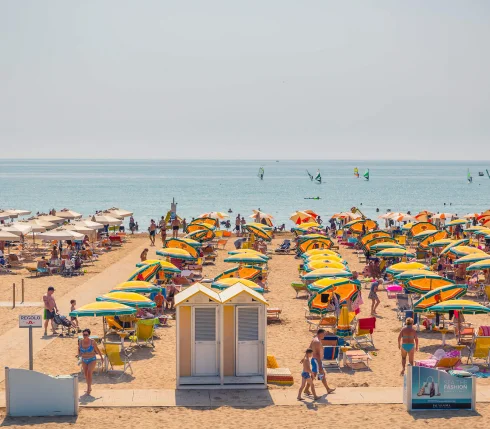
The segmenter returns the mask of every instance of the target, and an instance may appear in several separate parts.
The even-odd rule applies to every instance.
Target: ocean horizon
[[[278,224],[285,223],[290,228],[289,214],[299,209],[314,209],[325,220],[337,211],[345,211],[355,206],[372,219],[389,210],[415,213],[420,210],[447,211],[461,216],[470,212],[479,212],[490,208],[489,196],[490,181],[485,170],[490,170],[490,161],[338,160],[248,160],[88,159],[1,159],[0,164],[0,209],[17,208],[45,212],[54,209],[70,208],[87,216],[97,211],[114,206],[133,211],[142,231],[146,230],[150,220],[158,218],[168,211],[173,198],[177,201],[179,215],[189,220],[206,211],[231,211],[231,221],[239,213],[247,218],[257,208],[272,214]],[[321,173],[322,185],[310,181],[307,171],[314,175],[318,169]],[[258,178],[259,167],[265,168],[264,181]],[[367,181],[361,177],[368,168],[371,180]],[[358,167],[361,178],[355,178],[353,169]],[[472,184],[467,181],[468,168],[473,178]]]

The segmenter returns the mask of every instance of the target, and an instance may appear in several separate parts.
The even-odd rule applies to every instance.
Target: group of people
[[[148,229],[149,233],[150,241],[150,246],[155,246],[155,240],[158,229],[161,235],[162,245],[164,245],[167,238],[167,228],[168,224],[164,216],[162,216],[157,226],[155,219],[151,219],[150,225]],[[172,231],[172,238],[178,238],[179,229],[182,228],[185,232],[187,225],[185,217],[182,221],[176,216],[171,219],[169,223]]]

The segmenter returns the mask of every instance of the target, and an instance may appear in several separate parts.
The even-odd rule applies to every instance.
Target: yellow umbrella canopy
[[[150,282],[142,281],[129,281],[118,284],[111,292],[120,291],[124,292],[147,293],[152,293],[157,292],[161,290],[161,288],[157,286]]]
[[[193,221],[195,222],[188,225],[187,224],[186,233],[190,233],[198,231],[205,229],[214,231],[215,227],[214,224],[212,224],[208,222],[197,222]]]
[[[424,269],[428,270],[427,266],[421,263],[415,262],[400,262],[389,267],[386,271],[389,274],[395,275],[409,270]]]
[[[361,284],[358,280],[354,280],[345,278],[323,278],[318,280],[307,286],[307,288],[310,292],[315,293],[330,287],[334,288],[338,286],[343,286],[349,284],[355,286],[359,291],[361,288]]]
[[[251,255],[255,255],[267,260],[270,259],[267,255],[264,254],[253,249],[235,249],[237,250],[232,250],[228,252],[229,255],[246,254]]]
[[[363,245],[370,241],[371,240],[382,237],[390,238],[391,239],[392,238],[390,234],[384,231],[378,230],[374,231],[372,231],[366,234],[359,239],[360,244]]]
[[[309,263],[310,262],[319,261],[323,261],[327,260],[333,262],[340,262],[342,263],[346,261],[340,257],[335,255],[329,254],[316,254],[318,255],[314,255],[307,257],[304,258],[305,262]]]
[[[254,282],[250,280],[241,278],[222,278],[224,279],[219,279],[213,282],[211,285],[212,288],[223,290],[238,283],[239,283],[252,289],[259,292],[263,292],[263,288]]]
[[[257,237],[269,242],[273,239],[270,233],[261,227],[258,227],[254,225],[248,224],[246,224],[244,228]]]
[[[231,278],[239,278],[252,280],[252,281],[256,279],[264,273],[264,269],[258,266],[246,266],[236,266],[221,273],[214,278],[214,282],[220,279]]]
[[[246,225],[251,225],[262,229],[266,231],[271,231],[274,229],[271,226],[259,223],[253,222],[249,223]]]
[[[310,228],[321,228],[321,225],[316,222],[303,222],[298,229],[302,229],[307,230]]]
[[[395,279],[402,282],[414,277],[424,275],[430,275],[434,274],[434,272],[427,269],[412,269],[410,270],[403,271],[396,274],[395,272],[394,277]]]
[[[336,268],[344,270],[346,267],[345,265],[339,262],[325,261],[312,261],[307,263],[304,267],[306,271],[312,271],[317,269],[326,268]]]
[[[466,255],[454,261],[455,266],[456,265],[463,264],[471,264],[485,260],[490,259],[490,255],[483,252],[480,253],[474,253]]]
[[[188,227],[192,225],[205,225],[213,228],[217,226],[218,220],[210,217],[201,217],[193,220],[188,226]],[[191,232],[193,231],[188,229],[190,228],[187,228],[187,232]]]
[[[404,285],[407,290],[413,293],[424,294],[432,290],[440,287],[454,284],[454,282],[448,279],[434,273],[429,275],[423,275],[415,276],[410,279],[405,281]]]
[[[449,284],[434,289],[424,295],[419,300],[415,302],[413,307],[416,312],[430,311],[431,307],[442,302],[459,298],[467,293],[467,285],[461,284]]]
[[[453,242],[449,244],[441,251],[441,255],[445,255],[452,247],[454,247],[467,244],[469,243],[469,239],[462,239],[454,241]]]
[[[191,260],[195,260],[196,258],[187,251],[183,249],[175,248],[164,248],[160,250],[157,250],[156,254],[160,256],[162,256],[169,257],[174,259]]]
[[[451,258],[453,259],[462,257],[471,254],[476,254],[480,253],[484,254],[486,253],[482,250],[475,247],[465,246],[453,246],[448,250],[447,255]]]
[[[350,221],[350,225],[348,224],[345,226],[349,225],[348,228],[351,232],[358,234],[359,234],[363,233],[363,227],[365,231],[371,231],[376,230],[377,227],[378,229],[378,223],[370,219],[366,219],[364,220],[359,220],[351,222]]]
[[[112,302],[94,302],[80,307],[77,309],[69,313],[69,317],[102,317],[109,316],[130,315],[136,313],[136,309],[123,304]]]
[[[304,258],[308,258],[315,255],[330,255],[340,257],[340,255],[332,250],[328,249],[312,249],[303,253],[302,256]]]
[[[388,243],[397,244],[396,240],[390,237],[381,236],[381,237],[374,238],[363,244],[362,245],[365,251],[369,251],[368,252],[372,250],[372,246],[377,245],[375,244]]]
[[[324,278],[334,278],[351,277],[352,273],[348,271],[344,268],[345,269],[329,268],[321,268],[307,273],[302,276],[303,279],[308,280],[318,280]]]
[[[446,238],[442,239],[436,240],[428,244],[428,245],[430,248],[439,247],[445,247],[455,242],[455,240],[454,240]]]
[[[155,307],[156,304],[150,299],[138,293],[117,291],[118,292],[111,292],[103,295],[96,298],[96,301],[102,301],[113,302],[123,304],[131,307],[150,308]]]
[[[323,237],[319,238],[311,238],[304,241],[299,244],[299,246],[300,252],[304,253],[305,252],[312,249],[329,249],[333,244],[332,240],[330,238],[326,237]]]
[[[165,244],[167,244],[165,248],[182,249],[186,251],[192,256],[195,258],[197,258],[199,254],[197,248],[191,244],[187,241],[182,240],[184,239],[179,239],[171,238],[173,239],[166,240]],[[190,240],[192,241],[199,244],[201,244],[194,240]]]

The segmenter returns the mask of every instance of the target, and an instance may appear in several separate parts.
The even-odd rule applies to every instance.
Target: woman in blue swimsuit
[[[414,355],[415,351],[418,351],[418,338],[417,333],[413,327],[414,322],[412,318],[406,318],[406,325],[401,331],[398,337],[398,344],[401,351],[402,361],[402,370],[400,375],[404,375],[407,355],[409,358],[409,362],[412,366],[414,363]]]
[[[91,393],[92,380],[93,372],[95,368],[96,364],[96,354],[100,354],[99,355],[102,361],[103,359],[102,354],[99,349],[95,341],[90,338],[91,331],[88,329],[84,329],[82,333],[83,337],[79,342],[78,349],[79,351],[78,355],[82,361],[82,366],[86,381],[87,385],[87,389],[86,393],[89,394]]]

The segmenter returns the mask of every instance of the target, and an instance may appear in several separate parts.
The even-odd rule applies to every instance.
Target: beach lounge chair
[[[298,298],[299,293],[302,292],[306,292],[307,295],[309,295],[309,293],[307,287],[304,283],[297,282],[293,282],[292,281],[291,286],[294,290],[296,293],[296,298]]]
[[[470,345],[473,343],[475,335],[475,328],[469,323],[462,323],[458,326],[457,322],[454,325],[455,334],[458,340],[458,344],[466,344]]]
[[[334,334],[335,334],[336,330],[337,322],[337,316],[323,316],[317,319],[306,319],[309,326],[310,331],[321,329],[323,329]]]
[[[121,237],[116,235],[117,236],[109,236],[110,244],[113,246],[122,246],[123,241]]]
[[[267,320],[270,321],[280,321],[280,316],[282,312],[283,311],[279,308],[267,308]]]
[[[405,317],[405,313],[407,310],[411,310],[411,308],[408,294],[396,294],[396,306],[397,316],[399,320],[403,320],[407,317]]]
[[[474,339],[474,341],[470,349],[470,353],[468,357],[468,362],[473,363],[474,358],[483,359],[486,365],[490,365],[490,326],[483,326],[479,328],[478,335]],[[488,334],[484,335],[481,334]]]
[[[217,242],[217,248],[222,248],[220,249],[224,250],[228,241],[229,240],[223,239],[219,239]]]
[[[376,317],[371,317],[367,318],[362,318],[358,319],[357,325],[357,329],[353,336],[353,340],[362,348],[363,345],[367,345],[369,347],[374,347],[374,343],[372,335],[376,326]]]
[[[118,378],[121,378],[125,373],[129,369],[133,375],[133,371],[131,365],[130,356],[125,352],[121,351],[121,347],[119,343],[108,343],[106,342],[104,346],[108,364],[113,371],[115,366],[116,367],[122,366],[123,367],[121,376]]]
[[[419,366],[429,368],[452,369],[456,366],[461,362],[461,356],[459,351],[455,350],[446,353],[441,349],[436,351],[432,357],[428,359],[415,361],[415,366]]]
[[[120,332],[126,332],[126,329],[111,316],[106,316],[106,320],[109,330],[106,334],[117,334]],[[132,333],[133,331],[129,330],[131,331],[127,331],[128,335]]]
[[[11,254],[7,256],[8,262],[12,267],[22,267],[24,259],[15,254]]]
[[[340,369],[340,350],[339,337],[335,336],[326,336],[322,341],[323,349],[323,353],[322,364],[323,368],[328,369]]]
[[[346,353],[346,358],[347,366],[354,370],[369,370],[369,361],[371,360],[371,356],[363,350],[347,350]]]
[[[153,340],[154,332],[155,325],[159,323],[158,317],[154,319],[139,319],[136,323],[136,329],[135,334],[129,337],[131,345],[135,345],[140,347],[146,345],[155,348]]]
[[[290,252],[291,248],[291,241],[287,239],[285,239],[281,245],[277,248],[275,249],[275,253],[283,254],[287,254]]]

